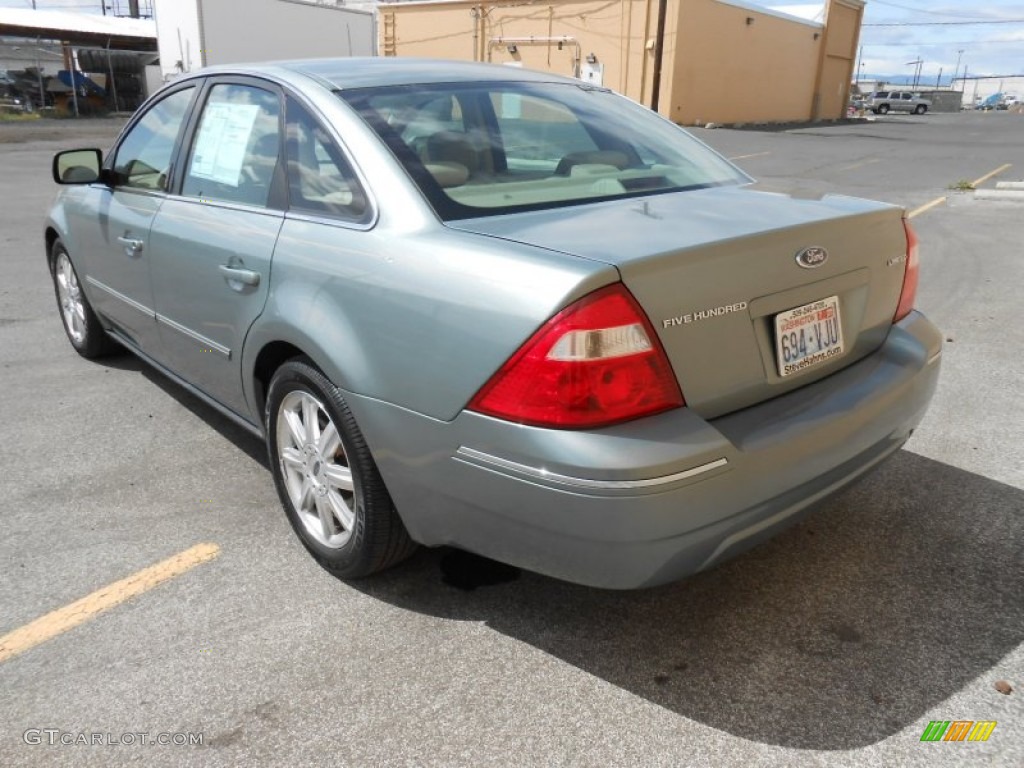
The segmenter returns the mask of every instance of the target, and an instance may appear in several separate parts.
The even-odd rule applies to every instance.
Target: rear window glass
[[[639,105],[604,90],[568,84],[541,84],[504,82],[370,89],[340,92],[341,97],[356,109],[394,153],[443,219],[458,219],[504,212],[541,209],[586,202],[749,182],[748,177],[684,131]]]

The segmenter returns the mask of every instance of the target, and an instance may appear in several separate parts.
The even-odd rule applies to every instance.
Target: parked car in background
[[[938,380],[942,336],[914,307],[918,276],[918,243],[901,207],[842,196],[813,199],[757,190],[744,173],[670,121],[608,90],[557,76],[498,66],[410,59],[349,59],[210,69],[174,80],[139,109],[108,154],[89,148],[57,154],[52,175],[63,187],[45,224],[45,252],[67,338],[84,358],[126,348],[265,441],[281,503],[300,541],[324,566],[342,577],[364,576],[400,561],[419,545],[452,545],[549,575],[600,587],[629,588],[660,584],[711,567],[779,531],[899,449],[923,417]]]
[[[32,111],[30,102],[26,102],[19,98],[0,97],[0,113],[15,114],[19,114]]]
[[[1008,111],[1012,103],[1000,94],[996,94],[994,99],[991,97],[980,104],[978,108],[982,111]]]
[[[933,106],[930,101],[913,92],[907,91],[882,91],[871,93],[866,101],[865,107],[877,114],[886,114],[892,111],[905,112],[917,114],[924,114]]]

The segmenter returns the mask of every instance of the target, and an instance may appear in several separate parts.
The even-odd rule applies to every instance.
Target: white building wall
[[[248,61],[269,61],[287,58],[312,58],[324,56],[373,56],[376,52],[375,13],[369,10],[355,10],[328,5],[317,5],[299,0],[247,0],[244,4],[234,0],[155,0],[154,11],[157,21],[157,40],[160,47],[161,70],[165,80],[209,66]]]
[[[356,10],[328,5],[317,5],[299,0],[246,0],[245,4],[233,0],[155,0],[154,6],[163,75],[166,79],[210,65],[306,58],[374,55],[376,47],[375,15],[372,11]]]
[[[202,46],[199,23],[198,0],[154,0],[154,16],[157,28],[157,39],[160,56],[160,67],[165,81],[179,74],[195,71],[203,66],[201,50]]]
[[[375,48],[374,13],[288,0],[248,0],[243,4],[233,0],[200,0],[206,63],[210,65],[301,58],[353,56],[372,56]]]
[[[1004,93],[1008,98],[1013,97],[1020,100],[1024,100],[1024,77],[1014,77],[974,79],[969,76],[967,80],[957,79],[952,86],[954,90],[962,90],[964,94],[963,104],[968,105],[973,103],[975,99],[982,100],[996,93]]]

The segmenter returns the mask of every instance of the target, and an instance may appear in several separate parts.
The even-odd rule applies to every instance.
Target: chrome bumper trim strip
[[[512,471],[547,482],[577,488],[593,490],[627,490],[647,489],[693,478],[728,465],[728,461],[724,458],[681,472],[654,478],[634,480],[602,480],[583,478],[551,472],[543,468],[527,465],[498,457],[470,448],[463,446],[456,451],[455,458],[472,464]]]

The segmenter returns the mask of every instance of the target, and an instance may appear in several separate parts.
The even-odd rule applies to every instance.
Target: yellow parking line
[[[997,176],[1013,167],[1013,164],[1006,164],[977,180],[972,183],[974,187],[980,186],[982,184]]]
[[[947,199],[944,195],[910,212],[907,217],[911,219],[916,217],[942,204],[946,203]]]
[[[914,218],[934,208],[946,203],[947,197],[943,196],[932,201],[912,211],[908,214],[908,218]],[[972,187],[977,187],[986,182],[1012,168],[1013,164],[1006,164],[972,182]]]
[[[754,158],[766,156],[773,154],[769,151],[727,158],[731,161],[735,161]]]
[[[867,165],[875,164],[881,162],[881,158],[873,158],[875,159],[870,159],[837,169],[837,172],[843,172],[852,170],[857,169],[863,167]]]
[[[182,574],[203,563],[214,559],[221,552],[218,545],[210,543],[202,543],[98,590],[66,606],[62,607],[0,637],[0,662],[5,661],[85,622],[105,611],[166,581]]]

